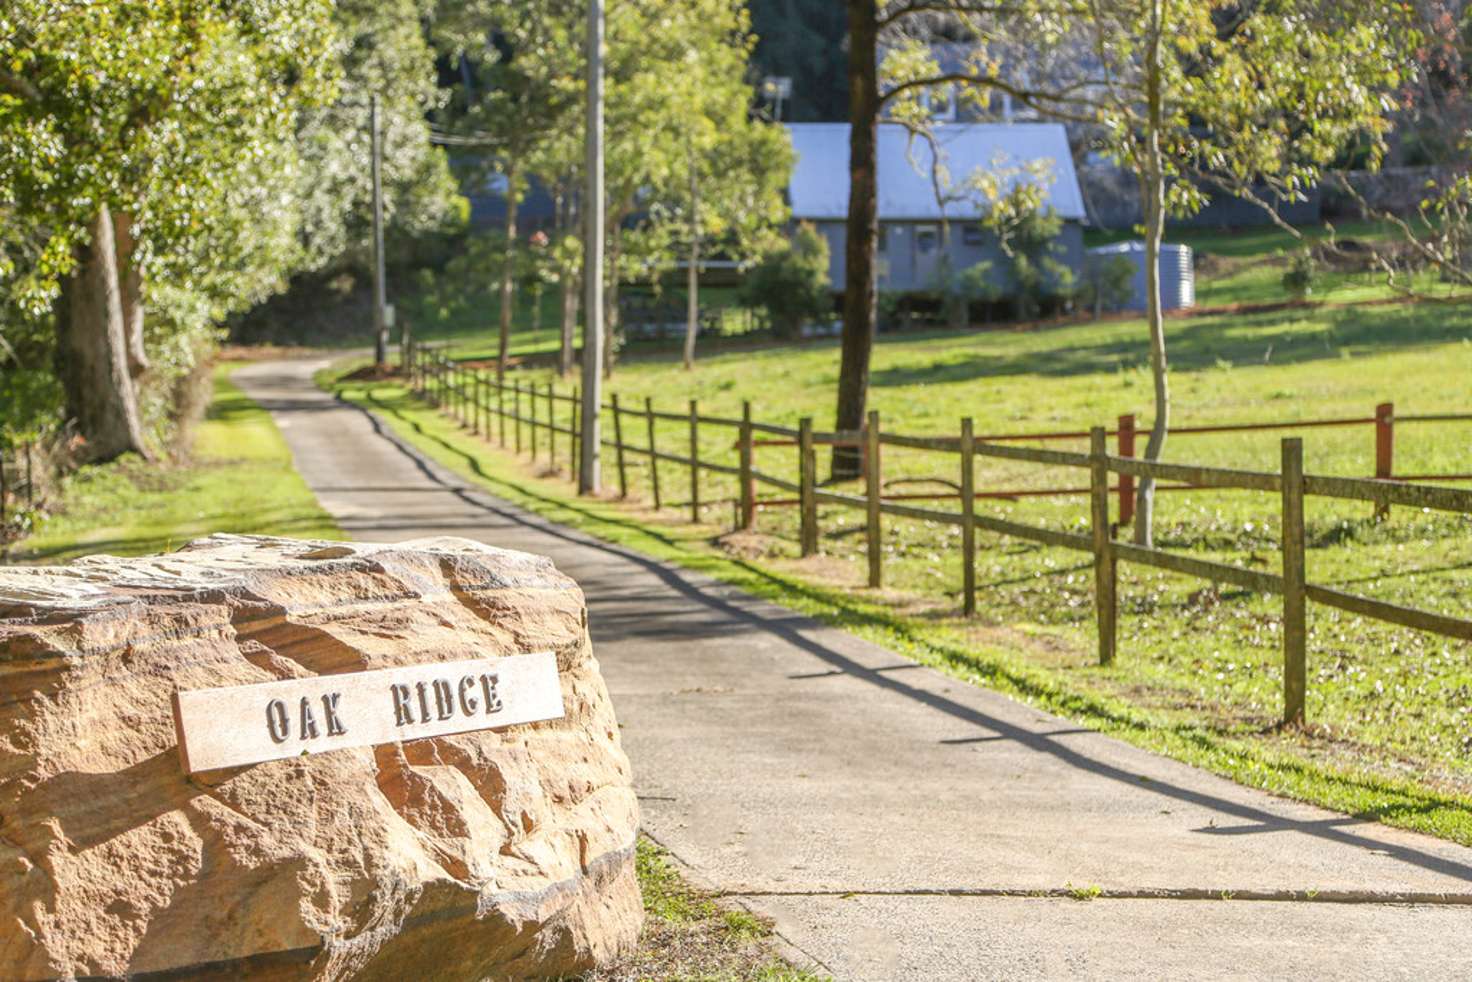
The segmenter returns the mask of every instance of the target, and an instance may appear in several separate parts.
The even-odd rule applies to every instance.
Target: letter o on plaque
[[[272,699],[267,703],[266,712],[268,731],[272,741],[279,744],[288,740],[289,732],[288,716],[285,704],[281,699]]]

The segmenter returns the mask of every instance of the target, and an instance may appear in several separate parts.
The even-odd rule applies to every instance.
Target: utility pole
[[[604,339],[603,240],[605,217],[603,132],[603,75],[602,52],[604,32],[604,0],[590,0],[587,30],[586,197],[584,212],[585,309],[582,355],[582,407],[579,494],[596,494],[600,489],[601,430],[600,424],[602,368]]]
[[[387,369],[388,327],[386,316],[387,299],[386,294],[383,225],[381,166],[381,144],[377,95],[372,95],[370,102],[371,171],[373,206],[372,223],[373,241],[374,284],[373,323],[375,335],[375,363],[380,370]]]

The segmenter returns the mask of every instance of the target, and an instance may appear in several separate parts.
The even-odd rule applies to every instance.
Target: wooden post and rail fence
[[[1472,422],[1472,412],[1397,416],[1388,402],[1366,418],[1172,428],[1171,435],[1365,425],[1375,427],[1375,477],[1365,478],[1310,475],[1304,472],[1302,438],[1282,438],[1278,471],[1254,471],[1135,459],[1135,417],[1121,416],[1115,428],[1039,434],[976,435],[971,418],[961,419],[959,436],[915,436],[884,432],[878,412],[870,412],[863,431],[818,432],[807,417],[794,429],[753,420],[749,401],[738,419],[701,415],[694,399],[685,413],[658,412],[647,397],[641,409],[624,406],[615,395],[603,409],[611,415],[613,448],[620,497],[629,496],[628,457],[646,458],[654,507],[661,508],[660,461],[689,470],[691,521],[702,521],[701,474],[735,478],[734,527],[754,529],[758,506],[798,506],[800,552],[806,557],[819,552],[819,504],[863,512],[870,587],[882,587],[884,516],[924,521],[960,528],[963,613],[976,613],[976,530],[1091,554],[1100,664],[1110,664],[1116,656],[1118,614],[1117,573],[1120,562],[1137,564],[1282,597],[1283,721],[1299,725],[1305,720],[1308,601],[1364,617],[1463,640],[1472,640],[1472,620],[1397,605],[1306,581],[1304,500],[1309,497],[1365,501],[1383,518],[1394,505],[1472,515],[1472,490],[1413,483],[1428,480],[1472,480],[1472,474],[1392,476],[1395,423]],[[1281,573],[1263,571],[1122,541],[1115,532],[1132,519],[1136,482],[1152,477],[1160,490],[1237,489],[1276,494],[1281,518]],[[497,383],[489,373],[457,366],[442,350],[410,344],[407,374],[414,392],[463,422],[476,412],[498,416],[500,446],[507,447],[506,422],[514,426],[513,448],[520,453],[522,425],[546,432],[549,451],[557,434],[568,436],[570,473],[578,458],[577,395],[560,395],[547,385],[545,418],[521,413],[521,382]],[[954,493],[886,493],[881,458],[886,446],[956,456]],[[978,500],[1088,494],[1089,533],[1062,531],[977,512]],[[1016,491],[977,491],[974,485],[977,457],[1086,471],[1088,486]],[[862,447],[865,492],[855,495],[818,486],[816,447],[835,445]],[[738,464],[731,466],[700,455],[701,426],[734,430]],[[797,481],[789,481],[754,466],[757,448],[795,446]],[[656,423],[688,426],[688,457],[658,447]],[[1087,453],[1011,444],[1087,438]],[[961,510],[953,512],[912,503],[923,500],[958,499]],[[626,438],[625,419],[645,422],[643,443]],[[758,484],[794,497],[758,500]],[[569,406],[559,423],[554,406]],[[480,432],[490,439],[489,416]]]

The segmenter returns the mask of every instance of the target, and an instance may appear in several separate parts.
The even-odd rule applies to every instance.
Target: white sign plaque
[[[564,709],[554,653],[538,653],[437,663],[173,693],[174,722],[184,771],[190,773],[329,751],[457,733],[563,717]]]

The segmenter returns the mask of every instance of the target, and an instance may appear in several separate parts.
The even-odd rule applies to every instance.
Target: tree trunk
[[[57,369],[66,393],[68,409],[86,443],[85,457],[95,461],[110,460],[130,451],[151,457],[145,444],[128,359],[118,260],[112,216],[104,204],[89,225],[90,241],[77,247],[77,268],[63,284],[56,311]]]
[[[850,117],[850,193],[846,229],[842,345],[836,423],[838,430],[860,430],[864,424],[871,357],[877,321],[877,288],[875,270],[875,250],[877,239],[877,125],[880,105],[877,77],[877,5],[871,0],[848,0],[849,53],[848,70]],[[858,447],[833,447],[831,469],[834,479],[856,478],[861,472],[861,455]]]
[[[500,313],[497,370],[498,385],[503,382],[508,356],[514,297],[514,268],[519,197],[515,184],[516,175],[514,166],[507,169],[507,210],[505,224],[505,251],[500,286]]]
[[[609,231],[609,243],[607,259],[608,279],[605,291],[605,332],[603,358],[603,374],[605,379],[611,378],[616,358],[616,340],[619,323],[619,267],[621,255],[621,222],[614,218]]]
[[[1150,359],[1154,388],[1154,418],[1144,454],[1145,460],[1160,460],[1168,435],[1170,405],[1167,362],[1159,277],[1159,258],[1165,219],[1165,179],[1160,138],[1162,123],[1160,47],[1162,27],[1161,0],[1153,0],[1151,12],[1151,38],[1147,47],[1145,144],[1142,153],[1143,175],[1142,186],[1146,224],[1145,247],[1147,314],[1150,336]],[[1155,483],[1153,478],[1141,477],[1136,494],[1134,540],[1137,545],[1150,546],[1153,540],[1153,506]]]
[[[133,222],[130,215],[122,214],[113,217],[114,240],[117,257],[119,287],[129,375],[136,380],[150,367],[145,351],[143,334],[144,320],[141,270],[135,260],[136,241],[132,234]]]
[[[690,241],[687,276],[687,322],[683,356],[683,366],[685,370],[693,370],[696,344],[699,325],[699,282],[698,269],[701,247],[701,240],[698,216],[698,188],[694,170],[692,165],[690,180],[691,205]]]

